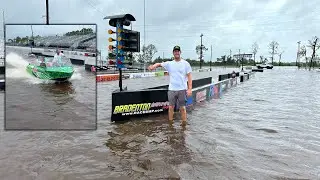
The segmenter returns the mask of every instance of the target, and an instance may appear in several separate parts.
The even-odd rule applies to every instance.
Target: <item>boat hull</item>
[[[26,69],[28,73],[40,79],[54,80],[57,81],[63,81],[67,80],[73,76],[74,71],[73,67],[68,66],[66,67],[42,67],[29,64]]]

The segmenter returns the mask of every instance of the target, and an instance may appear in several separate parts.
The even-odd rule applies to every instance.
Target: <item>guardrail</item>
[[[132,117],[146,116],[146,115],[162,113],[167,112],[169,104],[167,96],[168,89],[168,85],[166,85],[135,91],[123,91],[119,92],[118,90],[112,93],[112,108],[111,121],[121,121],[130,119]],[[239,77],[229,78],[212,84],[212,77],[204,78],[196,80],[193,80],[193,85],[192,96],[187,98],[187,110],[189,111],[194,109],[195,105],[204,101],[209,100],[215,97],[219,97],[228,89],[232,87],[236,86],[241,78],[245,81],[248,80],[252,73],[247,73]],[[180,105],[177,104],[176,107]]]

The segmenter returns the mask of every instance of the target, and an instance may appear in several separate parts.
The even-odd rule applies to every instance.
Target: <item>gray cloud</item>
[[[213,0],[178,0],[174,1],[166,0],[150,0],[146,1],[146,35],[144,35],[143,30],[144,11],[143,10],[143,0],[67,0],[50,1],[50,19],[51,23],[96,23],[98,26],[98,48],[106,53],[108,44],[107,40],[108,36],[107,31],[110,28],[107,20],[103,20],[104,16],[117,14],[128,13],[134,14],[138,22],[133,22],[133,29],[137,30],[141,32],[141,44],[146,36],[146,43],[154,43],[158,49],[156,56],[162,56],[163,52],[166,57],[172,56],[171,51],[174,45],[179,44],[182,48],[184,57],[197,58],[194,47],[200,43],[200,34],[204,33],[203,42],[207,47],[213,46],[213,59],[229,53],[230,48],[234,54],[239,49],[243,52],[251,52],[251,46],[255,41],[259,44],[260,48],[258,55],[269,56],[267,46],[273,40],[278,41],[281,49],[286,50],[281,59],[288,61],[295,61],[296,52],[297,46],[296,42],[300,40],[304,43],[313,36],[318,35],[318,31],[320,24],[319,13],[320,8],[317,4],[317,0],[302,1],[294,0],[279,0],[275,1],[267,0],[235,0],[231,1]],[[44,23],[46,20],[40,16],[45,14],[45,0],[32,0],[24,1],[12,0],[8,1],[2,0],[1,4],[5,11],[6,15],[6,21],[9,23]],[[205,59],[209,60],[209,52]],[[22,33],[20,29],[18,33]]]

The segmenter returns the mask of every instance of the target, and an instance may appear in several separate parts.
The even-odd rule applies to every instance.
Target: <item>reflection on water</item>
[[[129,161],[123,168],[126,169],[130,168],[137,173],[142,172],[146,175],[142,175],[138,178],[147,177],[160,178],[179,177],[179,175],[174,171],[173,166],[179,165],[185,163],[191,162],[191,155],[185,141],[186,135],[185,133],[186,125],[176,125],[168,121],[158,117],[156,120],[142,121],[138,122],[134,121],[126,123],[117,124],[114,130],[108,133],[111,138],[106,141],[106,146],[110,149],[113,154]],[[137,161],[132,160],[137,158]]]

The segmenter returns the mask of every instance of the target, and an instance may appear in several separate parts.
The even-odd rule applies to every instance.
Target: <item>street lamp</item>
[[[203,34],[200,35],[201,40],[200,53],[200,70],[202,66],[202,61],[203,53],[202,49],[203,47],[202,42],[202,38]]]

